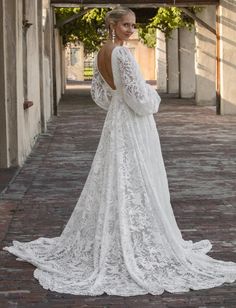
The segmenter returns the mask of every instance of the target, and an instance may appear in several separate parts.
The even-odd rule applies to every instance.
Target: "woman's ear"
[[[115,24],[114,23],[110,23],[110,26],[109,27],[112,32],[114,29]]]

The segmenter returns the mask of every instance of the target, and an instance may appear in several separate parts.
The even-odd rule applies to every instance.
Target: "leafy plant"
[[[80,16],[76,19],[64,25],[60,28],[60,32],[62,36],[64,45],[70,42],[75,42],[79,41],[83,43],[85,49],[85,53],[90,53],[98,49],[102,42],[106,39],[107,35],[105,28],[104,21],[106,13],[109,10],[105,8],[97,9],[99,8],[94,8]],[[56,16],[57,24],[59,24],[76,14],[83,13],[84,9],[82,8],[56,8]]]
[[[172,31],[178,28],[187,28],[191,31],[193,29],[194,23],[193,19],[189,17],[184,15],[181,8],[173,7],[169,7],[165,8],[161,6],[157,11],[155,16],[149,20],[150,21],[146,24],[139,25],[138,29],[139,33],[139,36],[143,42],[145,44],[149,47],[155,47],[156,43],[156,29],[158,29],[165,34],[166,38],[170,38]],[[203,7],[193,7],[189,9],[193,13],[199,12],[203,10]]]

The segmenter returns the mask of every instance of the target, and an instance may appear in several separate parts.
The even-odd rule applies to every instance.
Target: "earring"
[[[112,33],[112,43],[114,44],[115,43],[115,39],[116,35],[115,34],[115,30],[113,28]]]

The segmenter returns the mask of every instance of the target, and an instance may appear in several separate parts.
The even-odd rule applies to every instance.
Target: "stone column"
[[[61,91],[63,95],[65,92],[66,87],[66,83],[65,66],[65,46],[63,46],[62,37],[61,38],[61,77],[62,75],[61,80]]]
[[[157,30],[157,40],[156,55],[156,59],[157,67],[156,65],[157,73],[157,91],[161,93],[166,93],[167,91],[167,72],[166,53],[166,42],[165,35],[159,30]]]
[[[25,124],[23,104],[25,99],[24,95],[27,91],[27,76],[26,78],[27,71],[25,55],[26,47],[24,44],[23,23],[23,18],[24,5],[22,0],[18,1],[16,0],[16,12],[17,38],[15,43],[16,63],[16,69],[15,74],[16,72],[17,93],[16,100],[15,104],[17,105],[17,129],[18,151],[17,157],[18,163],[16,164],[21,165],[24,160],[22,155],[25,144]]]
[[[180,92],[182,98],[194,98],[195,96],[195,64],[194,66],[195,60],[195,32],[194,30],[190,31],[189,30],[185,28],[181,28],[179,31],[180,39],[180,76],[181,80],[180,81],[181,85]]]
[[[4,35],[6,55],[4,61],[5,61],[6,69],[5,79],[6,85],[6,97],[5,95],[7,109],[7,113],[6,117],[7,119],[8,133],[8,144],[9,158],[8,165],[14,166],[18,166],[18,120],[17,113],[18,115],[17,104],[17,54],[18,54],[17,50],[18,46],[17,31],[16,17],[17,11],[17,0],[10,1],[6,0],[5,1],[5,18],[5,22],[3,35]]]
[[[236,39],[236,26],[235,22],[236,18],[236,2],[233,0],[220,0],[219,15],[219,24],[220,46],[220,84],[221,106],[220,110],[221,114],[236,114]]]
[[[196,30],[196,60],[195,64],[196,78],[196,101],[197,105],[216,105],[216,36],[211,32],[197,22],[195,22]],[[197,14],[198,17],[204,21],[213,28],[215,28],[216,20],[216,6],[205,6],[202,12]]]
[[[42,0],[38,0],[37,3],[38,27],[39,48],[39,72],[40,76],[39,80],[40,84],[40,102],[41,128],[42,132],[45,132],[47,128],[47,124],[45,103],[45,97],[44,92],[45,94],[44,85],[45,85],[44,80],[46,77],[44,63],[44,37],[43,28],[44,26],[43,21],[43,17],[46,18],[43,14],[43,4]]]
[[[5,19],[5,0],[0,0],[0,81],[1,79],[0,86],[0,168],[9,167],[9,163],[8,144],[9,143],[8,136],[8,124],[7,110],[6,87],[6,68],[5,63],[6,59],[5,38],[4,39]]]
[[[167,79],[167,83],[168,93],[173,94],[178,94],[179,92],[179,73],[178,44],[178,30],[174,30],[171,35],[171,36],[172,37],[167,40],[167,64],[168,62],[167,69],[167,74],[168,78]]]
[[[45,121],[48,121],[51,116],[53,113],[53,81],[52,83],[53,77],[53,52],[52,48],[53,36],[54,27],[52,23],[52,10],[53,10],[50,6],[49,0],[43,0],[43,7],[44,23],[43,32],[44,54],[44,97]]]
[[[62,55],[61,46],[61,39],[60,34],[58,29],[56,29],[54,30],[55,34],[55,54],[56,72],[56,98],[57,104],[58,104],[61,98],[62,90],[62,69],[61,65],[62,65],[61,59]]]

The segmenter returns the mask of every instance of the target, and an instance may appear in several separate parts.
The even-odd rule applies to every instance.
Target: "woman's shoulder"
[[[128,47],[124,46],[118,46],[120,45],[113,47],[112,52],[111,50],[112,58],[119,60],[121,62],[133,62],[133,60],[134,60],[131,52]]]

